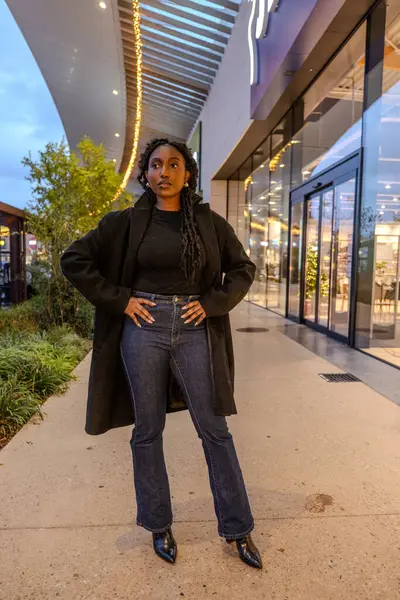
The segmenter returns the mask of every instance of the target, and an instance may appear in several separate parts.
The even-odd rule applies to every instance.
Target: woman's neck
[[[156,206],[159,210],[170,211],[179,211],[181,206],[180,205],[180,195],[177,195],[177,196],[169,198],[157,197],[157,201]]]

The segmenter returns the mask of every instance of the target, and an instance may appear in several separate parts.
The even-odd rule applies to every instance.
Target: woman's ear
[[[190,172],[188,171],[186,171],[185,176],[185,183],[189,183],[190,177]]]
[[[145,175],[147,181],[148,179],[148,171],[145,171]]]

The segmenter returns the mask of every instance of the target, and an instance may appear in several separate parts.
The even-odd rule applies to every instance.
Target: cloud
[[[50,141],[60,141],[65,135],[61,121],[49,91],[29,48],[4,1],[0,0],[0,21],[2,25],[2,35],[0,42],[0,200],[21,208],[26,205],[30,197],[30,185],[25,180],[26,171],[21,164],[21,159],[31,151],[34,157]]]

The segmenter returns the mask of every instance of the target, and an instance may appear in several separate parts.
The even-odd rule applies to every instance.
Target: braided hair
[[[183,157],[185,162],[185,168],[190,174],[190,178],[188,182],[188,187],[184,187],[181,192],[181,261],[180,265],[188,282],[194,283],[197,272],[201,269],[201,246],[199,236],[196,229],[193,213],[193,207],[199,199],[196,194],[198,175],[198,167],[191,151],[186,144],[172,141],[166,138],[154,139],[148,143],[139,160],[139,171],[138,180],[153,203],[156,198],[155,194],[147,185],[146,173],[149,169],[149,164],[151,156],[156,149],[161,146],[170,146],[178,150]]]

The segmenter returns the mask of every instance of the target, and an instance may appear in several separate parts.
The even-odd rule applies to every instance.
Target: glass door
[[[316,182],[312,180],[294,192],[291,199],[290,244],[290,274],[288,290],[288,316],[304,322],[309,325],[341,337],[349,338],[352,309],[353,257],[353,243],[357,182],[357,163],[355,158],[329,171]]]
[[[321,195],[322,199],[321,216],[321,229],[320,238],[319,261],[319,287],[318,316],[318,323],[327,328],[329,324],[329,313],[331,294],[332,240],[334,189],[329,189]]]
[[[302,260],[302,245],[303,223],[304,204],[302,201],[291,206],[290,235],[290,242],[289,291],[288,308],[289,314],[296,318],[300,317],[301,270]]]
[[[350,292],[352,284],[353,249],[354,221],[355,212],[356,178],[353,177],[335,186],[335,202],[334,231],[332,243],[332,259],[333,275],[331,305],[331,317],[329,325],[330,331],[347,337],[349,332],[350,318]]]
[[[316,314],[317,310],[317,305],[319,276],[319,268],[318,268],[320,249],[320,228],[321,196],[319,194],[310,197],[307,201],[306,245],[305,256],[305,273],[304,286],[305,290],[304,297],[304,318],[311,322],[317,322]]]

